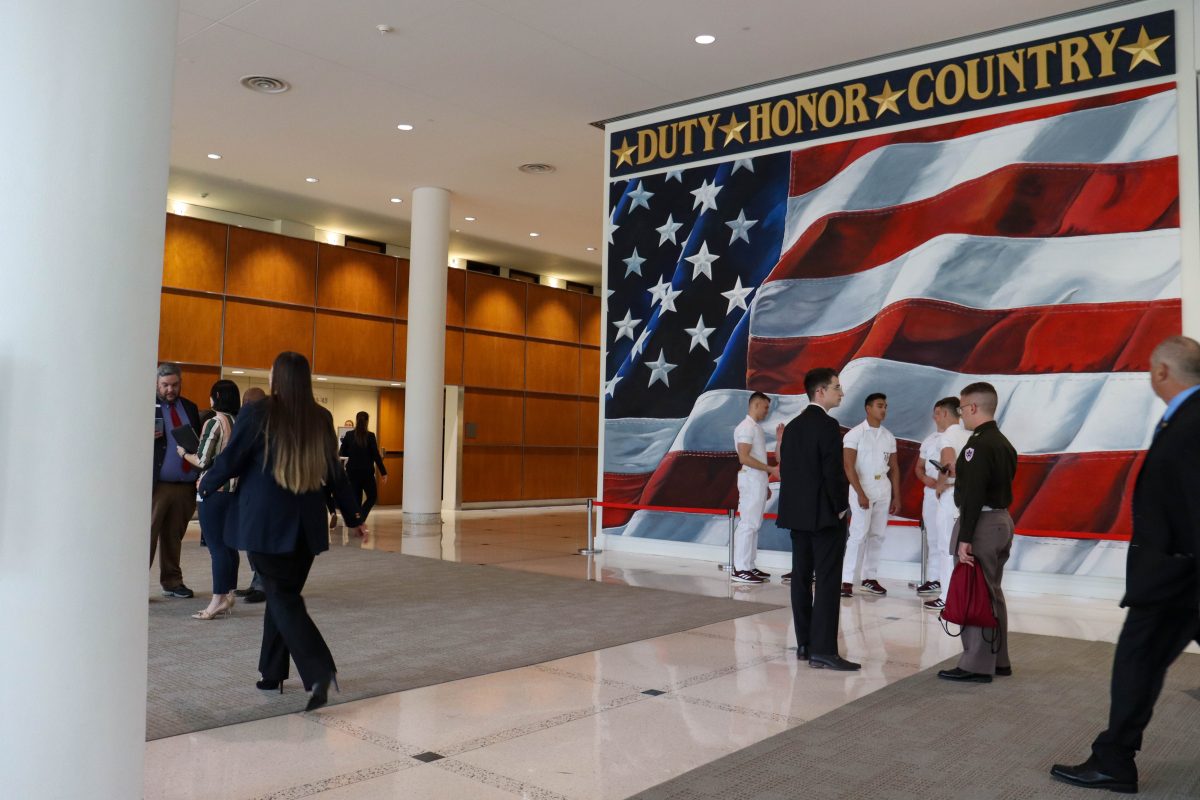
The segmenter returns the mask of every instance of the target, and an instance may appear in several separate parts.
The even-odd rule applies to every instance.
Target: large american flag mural
[[[816,365],[839,368],[847,397],[834,415],[845,429],[862,421],[864,396],[879,391],[889,395],[888,427],[899,439],[904,518],[920,518],[921,488],[913,476],[919,443],[932,429],[932,403],[976,380],[990,380],[1000,391],[999,423],[1020,454],[1012,513],[1018,529],[1041,532],[1128,534],[1132,483],[1162,408],[1145,379],[1149,353],[1157,342],[1181,328],[1177,90],[1174,81],[1149,81],[1135,72],[1167,52],[1161,42],[1129,67],[1154,39],[1136,25],[1107,26],[1111,70],[1125,86],[918,126],[863,131],[863,135],[755,154],[736,115],[710,119],[715,146],[724,141],[741,151],[724,160],[612,177],[609,182],[603,492],[606,501],[665,506],[734,507],[738,465],[731,438],[752,390],[767,392],[775,401],[764,427],[772,453],[775,427],[804,409],[803,373]],[[608,534],[724,545],[725,520],[643,511],[606,510],[602,522]],[[1078,571],[1094,542],[1061,542],[1050,571]],[[889,85],[877,94],[868,81],[872,125],[886,123]],[[636,171],[629,139],[610,134],[618,167]],[[789,550],[786,532],[767,524],[759,540],[763,549]]]

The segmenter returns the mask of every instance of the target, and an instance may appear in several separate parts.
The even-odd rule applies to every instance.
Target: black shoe
[[[260,590],[249,590],[243,597],[244,602],[249,604],[265,602],[266,596],[264,592]]]
[[[234,593],[236,597],[245,597],[255,590],[248,588],[246,589],[235,589]]]
[[[328,692],[331,682],[340,693],[340,689],[337,685],[336,673],[331,673],[329,677],[315,682],[312,688],[312,693],[306,707],[305,711],[313,711],[327,704],[328,700]]]
[[[283,680],[268,680],[264,679],[256,682],[256,688],[262,691],[273,692],[277,690],[281,695],[283,692]]]
[[[988,683],[992,683],[992,676],[984,674],[971,672],[958,668],[947,670],[942,670],[938,672],[938,677],[942,679],[959,682]]]
[[[810,654],[809,659],[809,664],[810,668],[819,669],[828,669],[836,671],[855,671],[861,668],[860,664],[846,660],[837,655],[824,655]]]
[[[1011,665],[1006,667],[996,667],[995,671],[995,675],[998,676],[1007,677],[1012,676],[1012,669]]]
[[[810,658],[809,645],[798,645],[797,650],[797,659],[803,661],[808,661]]]
[[[194,592],[182,583],[177,586],[169,588],[164,587],[162,590],[162,596],[169,597],[187,599],[194,597]]]
[[[1136,777],[1129,779],[1117,778],[1103,771],[1098,763],[1090,757],[1085,763],[1074,766],[1055,764],[1050,771],[1051,776],[1059,780],[1082,788],[1105,789],[1113,792],[1134,794],[1138,792],[1138,785]]]

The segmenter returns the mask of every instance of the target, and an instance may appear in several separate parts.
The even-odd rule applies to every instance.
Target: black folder
[[[199,440],[193,428],[186,424],[172,429],[171,433],[174,440],[178,445],[184,448],[185,452],[192,454],[198,453],[199,445]]]

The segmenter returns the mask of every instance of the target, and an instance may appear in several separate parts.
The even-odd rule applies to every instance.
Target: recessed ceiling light
[[[712,35],[697,35],[694,40],[698,44],[705,45],[713,43],[716,41],[716,37]]]
[[[394,387],[398,387],[403,386],[403,384],[398,382],[391,382],[390,385]]]
[[[217,153],[208,153],[207,158],[214,160],[219,160],[223,157]]]
[[[589,247],[584,248],[589,252],[594,252],[597,248],[589,246]]]
[[[401,123],[396,126],[398,130],[403,131],[411,131],[415,128],[413,125],[405,123]]]
[[[324,377],[317,377],[316,379],[317,381],[321,381],[323,382],[328,380],[328,378]]]
[[[544,174],[550,174],[556,172],[556,167],[547,163],[535,162],[519,165],[518,170],[524,173],[537,175]]]
[[[390,198],[390,203],[398,204],[403,202],[402,198],[398,197],[394,197]]]
[[[312,183],[316,183],[320,180],[316,177],[311,177],[311,176],[305,178],[306,182]]]
[[[536,232],[531,232],[530,231],[529,236],[535,238],[540,236],[540,233]]]
[[[245,370],[238,370],[234,369],[236,370],[231,370],[231,373],[235,375],[240,375],[245,374]]]
[[[466,216],[463,220],[470,222],[476,221],[477,218],[473,216]]]

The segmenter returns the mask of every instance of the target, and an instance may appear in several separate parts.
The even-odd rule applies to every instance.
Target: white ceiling
[[[263,217],[288,219],[327,229],[406,246],[411,189],[429,184],[452,191],[452,254],[598,284],[603,207],[604,135],[589,123],[708,94],[1089,7],[1089,0],[843,0],[838,3],[810,0],[437,0],[181,0],[173,117],[171,199]],[[238,84],[243,75],[271,75],[291,82],[293,90],[275,97],[253,93]],[[525,162],[547,162],[558,167],[553,175],[531,176],[516,171]],[[692,39],[701,32],[717,36],[716,44],[700,47]],[[416,127],[406,134],[395,129],[403,121]],[[375,29],[383,23],[396,29],[386,36]]]

